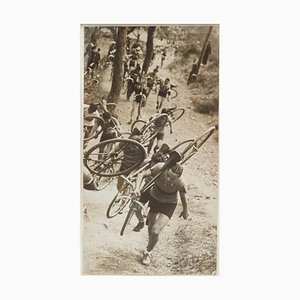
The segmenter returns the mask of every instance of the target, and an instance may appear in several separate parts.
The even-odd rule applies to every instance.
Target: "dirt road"
[[[187,185],[187,193],[190,216],[189,220],[178,219],[181,211],[181,204],[179,203],[171,220],[161,234],[160,240],[153,251],[153,261],[149,266],[145,266],[140,263],[141,255],[147,244],[147,227],[138,233],[131,230],[137,223],[135,216],[123,235],[120,237],[120,230],[125,218],[126,213],[119,215],[112,219],[106,219],[106,210],[116,192],[116,181],[114,181],[101,192],[83,190],[82,199],[82,206],[87,206],[87,216],[82,216],[82,274],[114,274],[153,275],[189,274],[198,275],[216,275],[217,257],[217,231],[218,209],[218,144],[217,131],[211,138],[207,141],[197,154],[192,157],[184,166],[183,178]],[[169,77],[171,81],[177,84],[178,97],[170,101],[180,107],[184,107],[186,111],[183,117],[173,125],[173,134],[166,134],[165,140],[171,147],[187,139],[199,137],[204,130],[216,121],[216,117],[199,114],[193,110],[191,99],[196,96],[191,89],[186,87],[186,83],[177,73],[171,74],[167,66],[171,62],[172,57],[167,60],[165,65],[160,71],[159,75],[163,78]],[[127,102],[124,96],[120,97],[117,111],[123,130],[129,129],[128,123],[132,102]],[[143,116],[148,117],[155,113],[155,95],[151,94],[143,112]],[[109,75],[109,69],[101,84],[103,89],[109,92],[111,83],[108,79]]]

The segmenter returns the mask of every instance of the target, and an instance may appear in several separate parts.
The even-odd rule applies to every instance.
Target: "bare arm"
[[[151,170],[149,170],[151,169],[147,170],[138,174],[137,177],[135,191],[133,191],[137,194],[140,194],[140,188],[143,178],[151,176],[152,174]]]
[[[183,209],[184,210],[180,213],[180,217],[181,216],[185,219],[189,218],[188,217],[188,208],[186,196],[186,192],[180,192],[180,197]]]

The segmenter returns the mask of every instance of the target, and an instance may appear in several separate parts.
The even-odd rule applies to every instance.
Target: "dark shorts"
[[[153,198],[150,193],[148,189],[146,192],[142,193],[140,198],[140,202],[145,203],[146,203],[149,201],[150,212],[155,213],[160,213],[166,215],[170,220],[178,203],[163,203]]]
[[[158,93],[158,97],[159,96],[166,98],[167,96],[167,92],[161,91],[159,91]]]
[[[156,137],[158,141],[159,140],[163,140],[164,138],[164,133],[158,133]]]

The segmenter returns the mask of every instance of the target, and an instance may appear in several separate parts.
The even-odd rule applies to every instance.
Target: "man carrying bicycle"
[[[159,81],[158,86],[159,84],[159,89],[157,97],[156,107],[157,113],[160,110],[166,98],[168,102],[169,101],[169,97],[171,93],[171,89],[176,86],[172,84],[171,83],[169,78],[166,78],[165,81],[161,80]]]
[[[164,126],[162,126],[161,122],[164,122],[163,118],[159,118],[154,122],[153,127],[153,128],[156,133],[158,127],[159,129],[158,133],[155,138],[151,140],[148,146],[147,153],[148,151],[148,155],[151,151],[154,143],[156,140],[156,144],[153,150],[155,154],[159,148],[160,149],[163,144],[164,141],[165,129],[166,126],[169,126],[170,130],[170,134],[172,134],[173,131],[172,126],[172,121],[168,115],[167,121]],[[149,120],[153,119],[160,115],[161,114],[156,114],[152,116],[151,116]],[[161,113],[164,113],[168,114],[166,109],[162,109]]]
[[[100,122],[100,125],[102,130],[102,134],[100,138],[100,142],[117,137],[119,132],[121,131],[119,122],[118,121],[116,118],[112,117],[110,113],[106,111],[102,114],[102,118]]]
[[[156,67],[152,72],[148,73],[147,78],[146,76],[147,96],[148,97],[157,80],[158,80],[158,74],[157,76],[158,70]]]
[[[147,246],[142,257],[142,263],[146,265],[150,264],[151,260],[150,256],[152,251],[157,243],[162,229],[167,225],[173,214],[177,205],[178,199],[178,195],[180,195],[183,210],[180,215],[186,220],[188,217],[188,210],[186,196],[186,190],[184,182],[181,177],[183,171],[183,167],[176,163],[171,167],[162,172],[155,181],[153,186],[140,195],[140,202],[145,203],[149,201],[150,210],[148,216],[149,223],[148,228],[148,233],[149,237]],[[165,163],[158,163],[149,170],[138,174],[135,192],[138,196],[140,193],[140,184],[145,177],[158,175]],[[142,223],[140,227],[145,226]]]
[[[95,119],[99,118],[100,116],[98,111],[97,110],[97,105],[96,105],[92,103],[88,106],[85,107],[83,112],[84,118],[83,122],[84,126],[84,139],[91,137],[97,129],[98,125],[97,121]]]
[[[141,108],[144,107],[147,99],[146,98],[146,93],[147,95],[146,89],[141,86],[140,82],[137,81],[134,88],[135,96],[134,94],[134,99],[132,104],[132,108],[129,122],[127,123],[131,125],[133,116],[136,106],[138,106],[138,108],[137,121],[141,116]]]

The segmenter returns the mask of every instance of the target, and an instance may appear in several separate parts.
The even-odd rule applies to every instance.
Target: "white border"
[[[1,4],[1,36],[3,44],[1,51],[1,89],[3,93],[2,140],[1,155],[3,176],[1,194],[2,206],[1,229],[1,299],[77,298],[94,299],[113,294],[112,298],[153,297],[183,298],[192,297],[211,299],[228,298],[232,299],[299,298],[297,283],[299,264],[299,209],[298,175],[299,170],[298,111],[299,33],[298,8],[295,1],[276,2],[272,1],[211,1],[203,3],[198,1],[171,2],[151,1],[148,11],[144,12],[144,5],[117,1],[106,3],[93,1],[71,2],[18,1]],[[220,96],[220,147],[221,151],[220,222],[220,277],[80,277],[79,201],[80,113],[79,87],[80,23],[127,23],[144,24],[213,23],[220,24],[220,53],[221,57]]]

